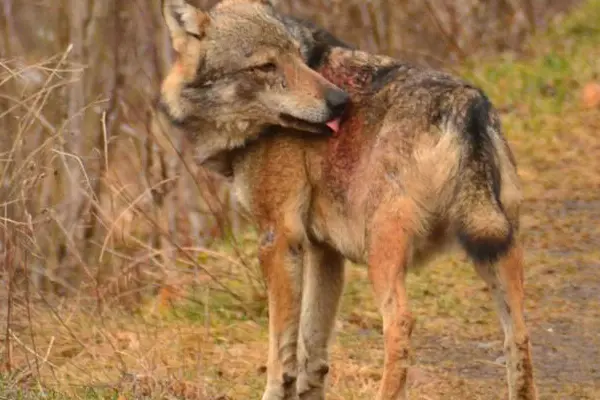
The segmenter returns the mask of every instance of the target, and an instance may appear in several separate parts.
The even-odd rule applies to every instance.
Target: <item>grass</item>
[[[550,29],[532,40],[528,59],[516,59],[510,55],[481,65],[473,61],[465,70],[464,75],[485,90],[499,109],[503,111],[503,122],[507,136],[518,157],[527,199],[556,198],[567,193],[570,198],[575,190],[576,197],[594,197],[594,193],[586,189],[598,183],[596,153],[598,146],[595,132],[598,125],[597,111],[582,109],[580,96],[584,84],[600,79],[600,66],[597,61],[600,56],[600,28],[596,22],[600,16],[600,4],[595,0],[586,2],[563,20],[553,25]],[[564,174],[551,172],[561,170],[571,172],[567,183]]]
[[[586,83],[600,78],[600,0],[590,0],[532,40],[526,58],[505,55],[497,59],[471,63],[464,68],[463,75],[484,89],[501,111],[506,133],[518,161],[526,198],[522,221],[527,253],[527,316],[532,332],[541,399],[599,399],[600,317],[597,300],[600,284],[597,272],[600,216],[600,157],[600,111],[582,108],[579,94]],[[259,398],[263,387],[267,345],[267,318],[263,291],[258,278],[253,237],[251,233],[242,240],[241,257],[248,267],[235,266],[229,261],[203,256],[202,262],[214,273],[220,272],[243,301],[239,301],[220,289],[201,284],[207,277],[197,273],[193,283],[133,314],[117,309],[100,314],[76,303],[55,305],[53,313],[41,308],[33,310],[33,334],[19,332],[15,362],[22,367],[0,380],[0,399],[130,399],[145,398],[234,399]],[[412,309],[418,321],[413,334],[415,374],[411,376],[411,393],[415,399],[497,399],[504,390],[504,369],[496,360],[501,354],[501,332],[486,288],[460,256],[447,256],[425,269],[412,272],[407,280]],[[370,400],[377,389],[383,352],[380,317],[374,304],[364,267],[350,265],[331,358],[332,368],[329,383],[329,399]],[[218,250],[231,253],[230,245],[224,242]]]

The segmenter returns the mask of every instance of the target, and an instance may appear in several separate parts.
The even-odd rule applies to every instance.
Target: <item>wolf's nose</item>
[[[337,89],[330,89],[325,93],[325,98],[327,105],[331,111],[331,117],[335,118],[341,116],[344,111],[346,106],[350,99],[348,94],[344,91]]]

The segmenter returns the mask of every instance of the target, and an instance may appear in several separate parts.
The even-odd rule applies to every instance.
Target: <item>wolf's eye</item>
[[[202,36],[198,34],[188,31],[186,31],[186,34],[193,37],[198,40],[200,41],[202,40]]]
[[[277,66],[273,63],[271,62],[263,64],[259,65],[258,65],[252,68],[252,69],[264,72],[273,72],[277,70]]]

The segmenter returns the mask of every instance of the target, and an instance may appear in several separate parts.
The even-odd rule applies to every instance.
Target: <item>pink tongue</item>
[[[339,119],[335,119],[328,122],[325,124],[335,133],[337,133],[339,131],[340,125],[340,119],[338,118]]]

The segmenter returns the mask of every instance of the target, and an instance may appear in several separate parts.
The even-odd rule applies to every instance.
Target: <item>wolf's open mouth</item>
[[[335,120],[329,121],[322,123],[316,123],[297,118],[288,114],[281,113],[280,116],[281,120],[284,121],[287,126],[295,128],[301,130],[308,131],[316,133],[320,133],[331,134],[336,133],[339,128],[339,120]]]

